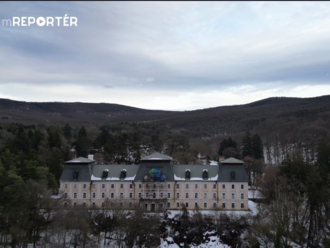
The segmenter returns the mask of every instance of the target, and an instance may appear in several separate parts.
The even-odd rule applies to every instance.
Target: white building
[[[117,202],[124,208],[130,208],[135,204],[139,204],[145,207],[149,211],[161,210],[165,208],[170,209],[181,209],[181,204],[183,204],[189,209],[193,209],[198,206],[201,209],[248,210],[248,178],[242,161],[234,158],[229,158],[220,162],[218,166],[202,165],[173,165],[171,157],[158,153],[154,153],[150,155],[142,158],[140,165],[102,165],[98,164],[90,157],[89,159],[80,157],[66,162],[64,170],[60,179],[60,190],[65,196],[72,204],[83,204],[89,206],[102,206],[103,202],[108,198],[111,202]]]

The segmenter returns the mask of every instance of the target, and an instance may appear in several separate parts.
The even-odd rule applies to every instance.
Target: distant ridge
[[[114,125],[126,123],[145,124],[145,125],[164,126],[176,132],[188,135],[192,137],[213,137],[255,130],[261,132],[268,129],[284,128],[287,130],[297,130],[297,126],[316,131],[312,134],[317,136],[317,132],[322,133],[323,136],[328,134],[330,119],[330,95],[317,97],[309,98],[279,97],[273,97],[242,105],[223,106],[187,111],[174,111],[152,110],[143,109],[116,104],[106,103],[86,103],[76,102],[72,103],[58,102],[33,102],[15,101],[8,99],[0,99],[0,119],[1,123],[12,123],[54,125],[64,125],[68,123],[73,126],[85,126],[91,128],[98,128],[104,125]]]

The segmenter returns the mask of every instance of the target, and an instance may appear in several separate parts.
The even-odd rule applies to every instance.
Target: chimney
[[[94,160],[94,155],[93,154],[89,154],[88,157],[88,159],[92,160],[93,162]]]

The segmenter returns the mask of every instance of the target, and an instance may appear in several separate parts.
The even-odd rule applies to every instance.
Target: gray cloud
[[[274,2],[186,2],[25,2],[1,2],[0,7],[1,20],[15,16],[77,16],[79,27],[0,27],[0,84],[20,83],[33,86],[38,84],[63,85],[97,86],[101,88],[162,90],[170,88],[177,91],[220,90],[225,90],[229,87],[240,87],[244,85],[262,85],[269,88],[281,84],[292,87],[313,82],[319,84],[327,84],[329,79],[328,70],[330,63],[330,34],[327,27],[330,23],[330,4],[326,2],[292,2],[281,4]]]

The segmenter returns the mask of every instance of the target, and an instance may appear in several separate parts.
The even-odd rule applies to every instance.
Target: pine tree
[[[249,156],[251,157],[253,155],[251,135],[249,132],[246,132],[246,134],[244,138],[243,137],[242,146],[242,156],[244,157]]]
[[[261,138],[258,134],[254,134],[251,141],[252,149],[252,156],[256,159],[262,159],[263,157],[263,146]]]

